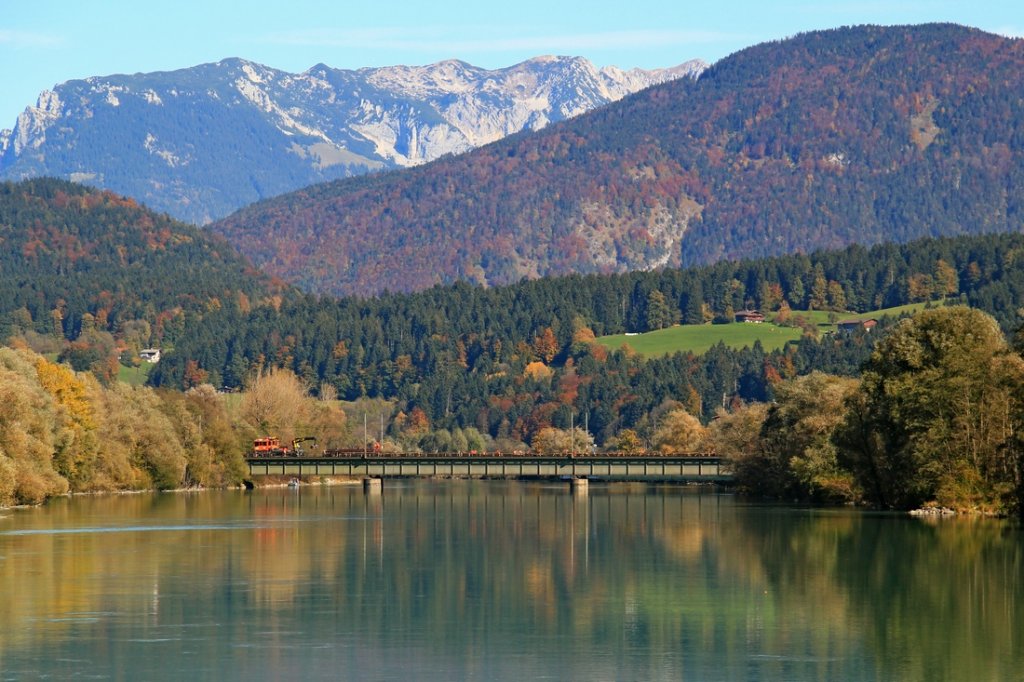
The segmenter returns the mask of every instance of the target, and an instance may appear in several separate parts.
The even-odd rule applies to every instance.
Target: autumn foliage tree
[[[110,333],[93,329],[82,333],[76,340],[68,344],[59,356],[60,361],[68,362],[76,371],[89,371],[102,382],[109,384],[116,377],[119,363],[115,340]]]
[[[663,454],[700,452],[704,450],[706,446],[707,430],[698,419],[682,408],[677,408],[663,415],[659,422],[653,437],[654,446]]]
[[[185,394],[117,383],[105,387],[91,374],[53,363],[28,350],[17,351],[0,346],[0,504],[37,503],[68,491],[132,490],[202,485],[225,485],[239,482],[243,474],[240,447],[222,397],[208,385]]]
[[[71,484],[80,485],[88,476],[84,468],[88,466],[87,454],[95,449],[97,424],[86,381],[66,366],[48,362],[44,357],[38,357],[35,364],[38,380],[41,387],[53,397],[57,406],[60,423],[63,427],[54,452],[54,466]]]
[[[544,427],[538,431],[531,442],[532,450],[539,454],[562,454],[590,452],[593,447],[593,436],[576,426],[571,430],[552,427]]]
[[[1017,419],[1021,413],[1019,386],[1024,385],[1024,359],[1012,352],[994,319],[979,311],[963,307],[928,309],[905,321],[878,345],[866,367],[861,388],[851,399],[846,418],[836,436],[843,460],[860,483],[868,500],[881,507],[905,509],[931,502],[957,508],[996,509],[1012,506],[1010,499],[1018,491],[1019,459],[1015,437],[1021,426]]]
[[[260,371],[252,378],[243,395],[241,403],[241,416],[252,431],[260,435],[272,435],[281,439],[284,444],[296,437],[300,428],[309,421],[308,391],[293,371],[272,367]]]
[[[0,347],[0,505],[15,503],[38,503],[50,496],[64,493],[69,489],[68,482],[54,469],[53,456],[61,432],[54,419],[55,408],[53,398],[38,383],[34,366],[28,355]]]
[[[853,476],[840,464],[832,438],[843,417],[847,398],[857,389],[858,380],[828,375],[818,371],[776,385],[774,403],[768,410],[761,429],[758,455],[745,460],[744,468],[738,468],[737,473],[751,488],[774,497],[822,501],[845,502],[857,499]]]
[[[549,327],[545,327],[538,336],[534,338],[533,349],[536,357],[545,363],[550,364],[558,352],[559,348],[558,342],[553,330]]]
[[[642,439],[636,431],[632,429],[625,429],[617,435],[614,445],[614,450],[627,454],[637,454],[644,451],[644,444]]]

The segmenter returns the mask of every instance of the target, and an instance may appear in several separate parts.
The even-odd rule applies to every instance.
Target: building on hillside
[[[837,327],[839,331],[851,332],[860,329],[870,332],[877,324],[877,320],[870,318],[868,319],[851,319],[841,320],[837,322]]]
[[[765,321],[765,317],[760,311],[754,310],[743,310],[735,313],[735,318],[736,322],[753,323],[762,323]]]
[[[148,348],[140,351],[139,356],[144,361],[155,364],[159,362],[161,355],[160,349],[156,348]]]

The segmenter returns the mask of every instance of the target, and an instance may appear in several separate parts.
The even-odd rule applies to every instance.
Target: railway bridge
[[[246,460],[250,476],[345,476],[366,479],[401,478],[486,478],[672,482],[689,483],[731,483],[732,475],[727,460],[716,456],[697,453],[629,455],[618,454],[526,455],[495,453],[390,453],[342,454],[330,456],[301,453],[280,456],[249,456]]]

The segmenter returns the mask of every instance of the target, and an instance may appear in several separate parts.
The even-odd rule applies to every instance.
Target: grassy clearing
[[[836,320],[877,319],[884,317],[898,317],[904,314],[911,314],[926,308],[930,304],[921,302],[861,313],[845,312],[836,313],[832,311],[815,310],[807,311],[792,311],[792,314],[802,316],[814,322],[819,328],[821,332],[835,331],[837,326],[829,322],[834,315]],[[768,313],[766,316],[769,321],[773,320],[778,313]]]
[[[154,364],[144,362],[136,367],[129,367],[119,364],[117,380],[122,382],[137,386],[145,383]]]
[[[723,342],[728,346],[736,348],[751,346],[759,339],[765,350],[775,350],[800,337],[801,329],[786,327],[780,327],[770,323],[757,324],[733,323],[716,325],[681,325],[644,334],[599,337],[598,342],[614,351],[626,344],[640,354],[649,357],[687,351],[699,354],[705,352],[718,343]]]
[[[887,317],[897,317],[905,313],[912,314],[925,309],[930,306],[935,308],[944,304],[940,302],[925,303],[921,302],[864,313],[857,313],[846,315],[844,319],[862,319]]]
[[[629,335],[622,334],[601,337],[596,340],[611,350],[618,350],[625,344],[644,357],[655,357],[678,352],[704,353],[720,342],[732,348],[752,347],[758,339],[766,351],[776,350],[784,347],[787,342],[798,340],[803,332],[798,328],[777,326],[769,321],[775,317],[774,313],[768,315],[769,322],[761,324],[737,323],[714,325],[682,325],[643,334]],[[793,315],[803,316],[816,324],[820,333],[835,332],[836,326],[829,320],[834,316],[835,320],[879,318],[917,312],[926,308],[927,303],[918,303],[861,313],[833,313],[829,311],[792,311]]]

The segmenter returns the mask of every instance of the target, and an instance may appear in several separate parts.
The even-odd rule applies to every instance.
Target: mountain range
[[[202,225],[258,200],[320,182],[380,170],[414,166],[450,154],[457,154],[522,130],[539,130],[549,123],[569,118],[657,83],[681,77],[696,77],[707,65],[698,60],[661,70],[598,68],[583,58],[542,56],[507,68],[492,71],[454,60],[421,67],[401,66],[344,70],[318,64],[300,74],[289,73],[237,58],[175,71],[71,80],[41,94],[36,105],[25,108],[12,129],[0,132],[0,179],[54,176],[117,191],[178,218]]]
[[[670,81],[535,133],[512,136],[465,154],[407,170],[321,184],[250,206],[211,226],[267,271],[319,292],[371,294],[385,290],[412,290],[463,280],[492,286],[545,275],[619,272],[892,241],[903,242],[922,237],[1023,229],[1024,197],[1024,42],[954,24],[886,27],[866,26],[815,32],[742,50],[712,65],[697,78]]]

